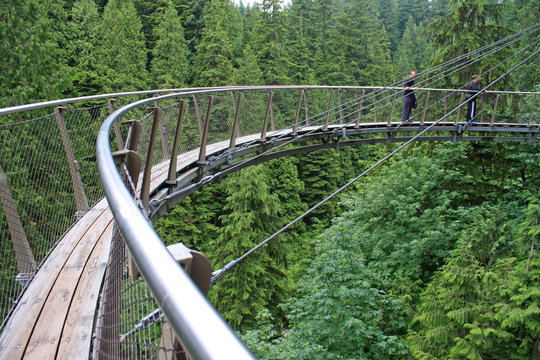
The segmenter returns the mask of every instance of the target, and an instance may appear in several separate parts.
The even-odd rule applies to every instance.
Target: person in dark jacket
[[[474,118],[476,113],[476,101],[477,97],[481,90],[477,84],[480,79],[478,75],[473,75],[472,80],[468,87],[469,92],[466,95],[466,100],[468,100],[467,112],[466,117],[466,122],[473,124],[477,122],[471,120],[475,119]]]
[[[403,95],[404,105],[402,118],[402,122],[404,123],[409,121],[410,114],[413,107],[416,108],[416,97],[413,89],[419,89],[414,87],[414,81],[416,73],[415,71],[412,71],[409,76],[409,79],[406,80],[404,86],[405,90]]]

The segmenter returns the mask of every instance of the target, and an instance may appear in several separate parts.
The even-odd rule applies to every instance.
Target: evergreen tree
[[[246,44],[243,51],[243,56],[238,60],[239,66],[236,70],[235,68],[233,74],[231,81],[231,85],[247,86],[250,85],[263,85],[263,75],[261,70],[257,63],[257,59],[249,44]]]
[[[284,301],[285,285],[283,267],[286,261],[286,251],[279,238],[275,238],[242,261],[226,274],[211,291],[210,296],[217,309],[233,328],[245,330],[255,325],[255,314],[267,308],[273,314],[278,313],[277,305]],[[278,229],[280,206],[278,198],[270,193],[265,174],[261,166],[254,166],[246,169],[237,175],[228,178],[222,183],[228,196],[224,209],[227,213],[221,216],[222,226],[219,231],[219,236],[213,245],[215,250],[211,258],[213,264],[223,266],[252,248]]]
[[[287,76],[284,70],[288,68],[287,52],[285,48],[285,36],[286,30],[283,23],[282,0],[263,0],[260,5],[259,19],[254,32],[256,37],[254,40],[254,49],[257,54],[259,66],[263,72],[263,78],[266,85],[280,85],[289,84],[290,80]]]
[[[103,42],[99,50],[99,74],[103,82],[104,90],[108,92],[130,91],[141,90],[147,88],[146,51],[141,23],[137,15],[136,10],[131,0],[110,0],[104,10],[101,31],[102,37],[107,40]]]
[[[65,75],[64,67],[57,44],[51,40],[51,24],[46,14],[49,1],[28,0],[30,1],[5,0],[0,6],[0,36],[2,40],[0,46],[0,56],[2,65],[0,67],[0,107],[14,106],[39,101],[56,99],[60,97],[61,92],[67,88],[69,83]]]
[[[396,71],[403,78],[413,70],[420,72],[424,67],[428,60],[428,43],[422,35],[423,30],[421,26],[417,26],[412,16],[410,16],[408,21],[400,43],[399,43],[395,57]]]
[[[478,225],[473,231],[464,234],[453,255],[427,288],[422,297],[418,316],[414,319],[409,337],[412,354],[417,358],[481,359],[496,358],[530,359],[533,354],[534,343],[540,336],[540,327],[538,301],[540,297],[533,287],[540,279],[537,254],[531,253],[531,260],[532,269],[525,266],[526,261],[520,260],[514,256],[523,256],[523,249],[527,247],[518,243],[513,235],[512,216],[505,209],[482,207],[477,215]],[[525,222],[521,225],[523,233],[538,233],[538,224],[529,227],[530,222]],[[538,219],[538,210],[530,210],[528,216]],[[514,215],[520,213],[515,209],[511,209]],[[529,246],[531,238],[527,236]]]
[[[195,77],[194,84],[197,86],[219,86],[230,85],[233,71],[231,47],[230,40],[224,24],[225,4],[219,0],[212,0],[208,12],[204,18],[205,27],[202,32],[202,38],[196,49],[194,65],[194,73]]]
[[[178,14],[171,1],[166,1],[165,6],[155,13],[157,26],[154,30],[157,41],[155,46],[152,51],[153,55],[151,66],[152,83],[154,88],[179,88],[186,87],[188,78],[187,45],[184,36],[184,30],[179,20]]]
[[[433,66],[453,59],[500,39],[509,34],[509,30],[502,26],[501,8],[500,4],[488,2],[484,0],[473,0],[469,1],[451,0],[451,13],[432,22],[426,28],[426,34],[432,38],[433,53],[430,65]],[[469,82],[473,74],[482,74],[508,57],[512,52],[508,49],[500,51],[493,55],[460,71],[450,79],[450,86],[459,87]],[[485,85],[499,76],[504,71],[504,67],[499,67],[485,75]],[[496,86],[504,88],[504,83],[510,83],[507,78]]]
[[[98,94],[103,92],[102,82],[98,75],[97,66],[98,58],[96,53],[100,46],[100,18],[97,6],[93,0],[77,0],[73,6],[71,16],[71,21],[69,25],[68,40],[68,64],[73,70],[74,96],[80,96]]]

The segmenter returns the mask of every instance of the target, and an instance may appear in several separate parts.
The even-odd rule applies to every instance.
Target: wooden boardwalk
[[[26,290],[0,337],[0,360],[29,359],[69,359],[88,358],[91,345],[94,320],[99,297],[99,293],[107,263],[113,226],[113,218],[105,198],[85,214],[64,237],[50,255]]]

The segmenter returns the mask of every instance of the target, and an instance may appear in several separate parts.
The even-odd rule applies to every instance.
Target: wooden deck
[[[107,263],[113,224],[113,218],[106,200],[102,200],[88,212],[64,237],[45,262],[25,292],[0,337],[0,359],[67,359],[88,358],[91,344],[94,319],[99,297],[99,293]]]

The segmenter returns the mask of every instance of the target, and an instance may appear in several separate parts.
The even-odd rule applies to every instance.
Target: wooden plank
[[[21,298],[19,304],[15,309],[13,313],[0,336],[0,360],[9,359],[9,360],[21,358],[35,323],[43,307],[44,301],[48,295],[52,286],[55,282],[62,267],[77,244],[81,241],[82,235],[88,231],[96,220],[108,207],[108,202],[104,199],[86,213],[84,217],[73,226],[55,248],[36,275]]]
[[[97,242],[101,237],[105,228],[111,223],[111,215],[108,211],[103,213],[86,233],[82,236],[80,241],[61,270],[45,302],[42,310],[36,322],[29,342],[24,354],[24,359],[54,359],[55,357],[65,320],[77,286],[87,263],[90,255],[95,247]]]
[[[111,216],[111,221],[100,238],[84,270],[72,301],[60,339],[57,355],[57,359],[76,359],[84,356],[86,358],[90,352],[94,319],[99,299],[99,294],[105,271],[107,265],[113,228],[112,215]]]

